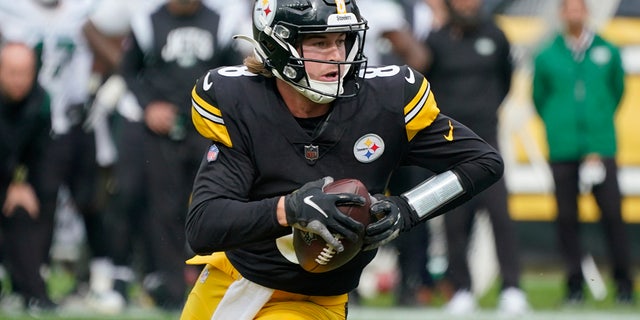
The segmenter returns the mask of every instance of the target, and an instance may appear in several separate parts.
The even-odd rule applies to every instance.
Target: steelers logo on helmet
[[[258,0],[254,6],[253,21],[253,42],[257,56],[273,74],[293,87],[299,92],[316,103],[328,103],[339,97],[347,97],[354,96],[359,88],[360,70],[366,68],[366,59],[362,52],[367,26],[366,20],[362,17],[354,0]],[[314,60],[306,58],[301,50],[301,44],[305,37],[321,33],[345,33],[346,59],[342,61]],[[305,62],[324,63],[337,65],[339,74],[337,81],[319,81],[311,79],[305,69]]]
[[[264,30],[266,26],[270,26],[274,19],[275,15],[275,9],[277,6],[277,0],[257,0],[254,6],[253,21],[255,27],[259,30]]]

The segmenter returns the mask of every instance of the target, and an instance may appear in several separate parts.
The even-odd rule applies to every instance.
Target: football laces
[[[329,263],[336,253],[336,251],[332,246],[327,243],[327,244],[323,249],[321,253],[316,257],[315,262],[321,265],[325,265]],[[344,237],[338,234],[334,234],[334,237],[338,240],[339,240]]]

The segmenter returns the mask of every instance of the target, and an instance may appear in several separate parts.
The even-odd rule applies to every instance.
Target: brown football
[[[293,245],[299,263],[306,271],[314,273],[320,273],[333,270],[345,264],[359,253],[363,244],[363,234],[359,235],[358,240],[354,242],[342,237],[338,234],[334,234],[344,246],[344,251],[339,253],[318,235],[297,229],[293,230]],[[348,193],[357,194],[364,197],[366,200],[365,206],[347,206],[339,207],[340,211],[366,226],[370,223],[370,215],[369,211],[371,203],[368,191],[362,182],[356,179],[340,179],[329,184],[322,190],[329,194]]]

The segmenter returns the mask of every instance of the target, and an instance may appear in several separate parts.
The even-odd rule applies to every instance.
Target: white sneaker
[[[521,289],[513,287],[510,287],[503,290],[500,295],[498,304],[498,308],[499,312],[504,314],[511,315],[521,315],[527,313],[530,309],[525,293]]]
[[[101,314],[111,315],[115,315],[119,314],[123,311],[126,306],[126,302],[121,294],[114,290],[109,290],[101,292],[89,292],[85,299],[87,305],[93,310]]]
[[[458,290],[454,295],[451,300],[447,303],[445,307],[445,311],[451,314],[456,315],[463,315],[468,314],[474,312],[477,308],[477,303],[475,298],[471,292],[467,290]]]
[[[0,309],[1,313],[14,314],[20,314],[25,307],[25,303],[24,298],[20,295],[14,293],[10,293],[12,294],[0,295]]]

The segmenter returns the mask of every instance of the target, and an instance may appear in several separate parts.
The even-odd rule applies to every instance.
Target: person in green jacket
[[[633,289],[630,273],[630,252],[627,233],[621,215],[621,195],[617,178],[615,122],[615,115],[624,91],[624,72],[618,48],[587,27],[588,9],[584,0],[562,0],[560,7],[560,16],[564,28],[534,57],[533,98],[536,110],[544,122],[549,150],[549,159],[555,184],[555,195],[557,207],[557,229],[560,248],[565,262],[567,277],[567,288],[566,303],[581,303],[584,299],[581,260],[584,254],[580,244],[577,200],[580,193],[591,192],[595,198],[600,211],[611,259],[612,272],[617,286],[617,302],[625,304],[633,303]]]

